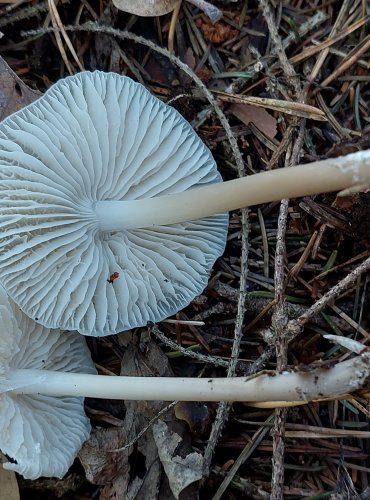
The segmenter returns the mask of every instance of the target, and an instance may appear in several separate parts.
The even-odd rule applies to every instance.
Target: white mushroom
[[[262,404],[282,406],[333,397],[348,397],[348,393],[361,389],[368,390],[370,377],[370,354],[365,352],[354,358],[330,367],[319,367],[300,372],[264,373],[258,376],[211,379],[163,377],[120,377],[96,375],[84,338],[76,334],[47,329],[25,316],[0,287],[0,450],[13,460],[3,466],[21,474],[30,480],[42,476],[54,476],[61,477],[66,473],[82,443],[88,438],[90,426],[83,409],[83,397],[107,398],[133,400],[224,401],[245,401],[255,405]]]
[[[5,469],[16,471],[28,479],[34,479],[41,476],[50,476],[63,477],[72,463],[84,441],[90,436],[90,423],[84,412],[84,398],[67,395],[55,396],[40,394],[40,390],[28,395],[17,394],[11,391],[37,381],[42,384],[42,375],[31,380],[26,378],[19,382],[9,380],[7,376],[15,370],[49,370],[69,372],[80,371],[91,374],[96,372],[84,338],[75,334],[46,329],[25,316],[13,302],[9,300],[4,289],[0,285],[0,451],[10,457],[11,461],[3,465]]]
[[[106,218],[101,201],[116,200],[134,200],[184,191],[198,185],[220,182],[221,178],[210,152],[179,113],[154,97],[141,85],[112,73],[87,72],[59,81],[39,100],[2,122],[0,131],[0,280],[12,298],[26,314],[48,327],[75,330],[87,335],[107,335],[166,318],[184,307],[205,288],[213,262],[224,252],[228,222],[227,214],[214,215],[208,218],[164,227],[106,230]],[[161,210],[169,215],[164,205]]]
[[[187,305],[206,285],[210,268],[224,249],[228,218],[222,212],[253,204],[341,189],[370,182],[370,151],[292,168],[272,171],[222,183],[212,156],[188,124],[176,111],[162,103],[137,83],[112,73],[88,72],[59,81],[40,100],[6,119],[0,126],[0,280],[12,298],[28,315],[46,326],[74,330],[90,335],[105,335],[164,319]]]

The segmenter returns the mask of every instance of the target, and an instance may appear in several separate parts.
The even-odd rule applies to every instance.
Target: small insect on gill
[[[112,283],[117,279],[119,278],[120,274],[117,272],[113,272],[115,273],[112,273],[107,281],[108,283]]]

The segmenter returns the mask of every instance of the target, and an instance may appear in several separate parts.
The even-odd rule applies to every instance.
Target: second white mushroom
[[[96,373],[83,337],[74,333],[48,329],[36,323],[21,312],[0,286],[0,450],[13,460],[4,466],[21,474],[26,478],[33,479],[42,476],[63,476],[71,465],[81,445],[89,437],[90,425],[83,408],[83,397],[107,398],[129,400],[230,401],[243,401],[256,404],[260,402],[278,406],[291,402],[297,404],[328,397],[342,397],[348,393],[360,389],[367,388],[370,377],[370,354],[366,352],[352,359],[328,368],[317,368],[302,372],[266,373],[255,377],[215,378],[201,378],[100,376]]]

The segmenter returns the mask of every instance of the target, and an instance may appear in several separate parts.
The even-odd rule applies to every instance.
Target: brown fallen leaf
[[[78,455],[89,482],[103,486],[100,492],[100,500],[116,500],[120,498],[134,500],[158,500],[160,489],[167,487],[167,492],[160,498],[173,499],[173,491],[175,496],[186,488],[181,495],[183,499],[196,498],[198,485],[193,483],[202,476],[202,456],[192,452],[191,438],[185,423],[178,420],[175,416],[173,408],[167,410],[167,404],[159,401],[126,401],[122,426],[110,428],[95,428]],[[148,332],[142,331],[139,340],[137,336],[133,336],[133,341],[127,348],[122,359],[121,368],[121,376],[173,376],[167,357],[151,338]],[[170,441],[162,441],[159,435],[155,435],[154,426],[162,409],[166,409],[160,416]],[[172,477],[176,470],[184,472],[183,477],[176,480]],[[171,452],[173,456],[173,467],[167,464]],[[89,404],[93,404],[95,400],[89,400]],[[164,466],[166,476],[162,474]]]
[[[203,459],[202,455],[196,452],[189,453],[184,457],[177,454],[178,447],[182,440],[181,436],[171,430],[167,423],[162,420],[158,420],[153,426],[153,434],[158,449],[159,457],[164,468],[168,479],[171,490],[176,499],[179,499],[180,493],[191,484],[202,479],[203,471]]]
[[[8,65],[3,58],[0,57],[0,121],[4,119],[9,115],[19,110],[39,98],[42,94],[29,88],[14,72]]]
[[[163,472],[158,456],[157,446],[154,440],[151,427],[137,440],[139,434],[167,403],[144,401],[125,401],[125,413],[123,426],[105,429],[94,429],[89,440],[85,443],[79,454],[79,458],[85,470],[86,476],[90,482],[104,486],[100,494],[100,500],[115,500],[119,498],[141,500],[156,500]],[[132,376],[167,376],[172,375],[167,358],[151,338],[143,331],[139,342],[129,345],[122,359],[121,370],[121,375]]]
[[[89,439],[83,446],[79,452],[78,457],[85,471],[86,477],[91,483],[95,484],[104,485],[115,480],[118,475],[129,469],[128,458],[129,460],[130,448],[113,454],[109,451],[121,447],[127,442],[127,433],[124,427],[119,428],[115,427],[106,429],[100,428],[93,430]]]
[[[230,106],[229,111],[241,121],[247,125],[252,122],[261,132],[271,139],[275,137],[277,133],[277,124],[276,119],[263,108],[261,108],[242,103],[235,103]]]
[[[221,44],[235,37],[239,32],[234,28],[228,24],[221,21],[214,23],[207,22],[203,20],[200,16],[196,21],[196,25],[202,32],[204,39],[208,42],[216,44]]]
[[[191,47],[188,47],[188,48],[185,53],[184,57],[184,61],[190,68],[194,70],[196,68],[197,62],[196,57],[195,59],[194,53]]]
[[[211,404],[207,404],[202,402],[183,402],[179,401],[174,408],[176,418],[187,423],[192,433],[198,438],[205,439],[207,435],[209,435],[213,419],[214,419],[214,408],[212,408]]]
[[[8,460],[2,460],[5,458],[0,454],[0,500],[19,500],[20,496],[19,495],[19,491],[15,472],[13,471],[4,470],[1,463]]]

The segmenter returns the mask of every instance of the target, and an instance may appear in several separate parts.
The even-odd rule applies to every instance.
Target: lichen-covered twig
[[[167,337],[154,325],[154,326],[149,327],[149,331],[168,347],[183,354],[185,356],[190,357],[204,363],[211,364],[218,366],[227,367],[228,365],[227,361],[215,356],[210,356],[195,352],[188,348],[185,348],[173,341]]]
[[[325,306],[353,285],[361,274],[367,272],[370,268],[370,258],[368,258],[357,267],[344,278],[335,285],[298,318],[290,321],[288,326],[292,330],[297,329],[298,331],[303,328],[303,327],[323,310]]]

